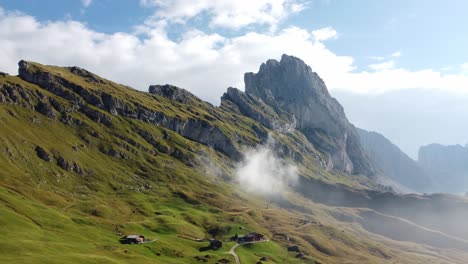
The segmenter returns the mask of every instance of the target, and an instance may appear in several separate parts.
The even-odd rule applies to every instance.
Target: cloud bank
[[[248,25],[257,24],[269,25],[274,30],[279,22],[291,14],[301,11],[306,5],[296,0],[219,0],[214,1],[210,0],[141,0],[140,3],[144,6],[151,6],[156,7],[156,11],[154,15],[154,19],[162,19],[184,23],[188,20],[204,13],[208,14],[210,18],[208,23],[212,27],[217,27],[233,29],[239,29]]]
[[[336,55],[325,46],[326,41],[337,38],[339,34],[332,28],[328,27],[311,31],[292,26],[273,33],[248,32],[234,37],[226,37],[216,33],[209,34],[196,29],[189,29],[181,35],[180,39],[174,40],[168,36],[167,28],[168,22],[163,20],[149,22],[138,27],[136,33],[118,33],[107,34],[94,31],[84,24],[73,20],[40,22],[30,15],[0,10],[0,57],[0,69],[14,74],[17,69],[16,63],[21,59],[66,66],[78,65],[111,79],[145,91],[150,84],[169,83],[186,88],[202,98],[216,104],[227,87],[232,86],[243,88],[243,73],[247,71],[256,71],[261,63],[270,58],[279,58],[284,53],[302,58],[307,63],[323,78],[330,89],[340,89],[360,93],[381,93],[389,91],[414,88],[441,89],[448,91],[467,93],[468,77],[462,69],[459,74],[447,74],[431,69],[413,71],[397,67],[396,56],[392,60],[370,65],[370,70],[357,71],[352,57]],[[170,9],[183,1],[177,1],[168,6],[164,1],[156,1]],[[207,2],[202,9],[215,8]],[[286,1],[280,1],[282,7],[286,6]],[[251,21],[263,22],[262,18]],[[241,9],[236,14],[243,14]],[[272,20],[279,21],[280,17]]]

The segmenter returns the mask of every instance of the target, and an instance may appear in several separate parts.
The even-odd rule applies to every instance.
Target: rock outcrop
[[[291,56],[283,55],[280,61],[270,60],[262,64],[258,73],[246,73],[244,77],[246,98],[258,98],[272,109],[278,117],[282,117],[295,125],[296,129],[300,130],[316,148],[329,156],[328,165],[330,169],[334,169],[348,173],[370,175],[374,174],[374,169],[362,148],[359,141],[359,137],[355,129],[348,121],[342,107],[335,98],[331,97],[322,79],[307,65],[301,60]],[[222,97],[228,97],[237,104],[241,111],[249,112],[242,100],[236,99],[229,92]],[[258,112],[252,117],[261,121],[262,117]],[[272,113],[270,116],[276,117]]]
[[[223,95],[221,99],[221,107],[236,113],[247,116],[257,121],[267,128],[283,133],[289,132],[295,129],[295,121],[293,116],[280,109],[276,111],[270,106],[263,102],[263,100],[253,95],[247,94],[235,88],[230,87]]]
[[[38,145],[35,149],[37,156],[45,161],[49,162],[50,160],[51,162],[51,155],[45,150],[41,147],[39,146]]]
[[[186,104],[189,103],[191,98],[196,98],[195,96],[186,90],[172,85],[167,84],[165,85],[151,85],[149,88],[149,93],[165,97],[171,100]]]

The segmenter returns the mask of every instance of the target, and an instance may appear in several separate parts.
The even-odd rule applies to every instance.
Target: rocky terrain
[[[343,108],[329,93],[322,79],[300,59],[284,54],[280,61],[270,60],[261,65],[259,72],[245,74],[245,93],[235,88],[228,88],[218,107],[201,100],[186,90],[170,85],[152,85],[146,93],[112,82],[81,68],[48,66],[33,62],[19,61],[19,76],[0,74],[0,167],[0,230],[5,238],[0,243],[0,263],[234,263],[234,258],[225,253],[236,243],[229,241],[232,236],[254,231],[261,233],[271,240],[267,243],[239,246],[235,251],[243,263],[463,263],[468,257],[468,230],[464,221],[468,216],[468,201],[463,196],[399,194],[376,180],[379,174],[410,186],[416,175],[402,176],[400,168],[414,166],[386,141],[381,141],[395,163],[379,160],[381,153],[375,150],[377,144],[363,140],[354,126],[348,122]],[[256,190],[269,179],[244,185],[239,180],[239,168],[250,161],[245,159],[260,149],[271,160],[289,167],[295,178],[282,189],[265,195]],[[118,242],[121,235],[137,233],[157,239],[155,243],[140,245],[123,245]],[[201,252],[210,237],[225,241],[222,250]]]

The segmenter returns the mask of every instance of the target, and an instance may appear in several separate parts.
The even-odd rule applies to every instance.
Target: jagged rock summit
[[[282,120],[282,124],[292,125],[303,133],[314,146],[328,155],[328,167],[348,173],[371,175],[375,172],[360,144],[358,135],[354,127],[349,123],[342,107],[336,99],[331,97],[323,80],[307,65],[301,59],[291,56],[283,55],[280,61],[271,59],[261,65],[258,73],[246,73],[244,77],[245,85],[245,96],[230,90],[221,99],[234,101],[244,113],[263,123],[268,116],[275,120],[269,123],[277,124],[276,120]],[[247,98],[251,101],[256,101],[261,108],[256,114],[252,114],[252,109],[248,109],[246,102]]]

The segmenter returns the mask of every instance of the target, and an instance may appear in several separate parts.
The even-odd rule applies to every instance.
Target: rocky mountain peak
[[[246,73],[244,77],[246,94],[257,97],[270,106],[278,113],[285,111],[294,119],[297,128],[320,150],[329,155],[329,167],[349,173],[364,174],[372,174],[372,167],[360,144],[356,130],[349,123],[344,112],[343,108],[335,98],[331,97],[323,80],[302,60],[293,56],[283,55],[280,61],[269,60],[261,65],[258,73]]]
[[[322,79],[302,60],[293,56],[283,55],[280,61],[271,59],[261,65],[258,73],[246,73],[244,77],[246,88],[246,93],[255,95],[261,98],[267,98],[272,95],[279,102],[300,98],[305,95],[326,96],[330,96]],[[263,84],[269,84],[264,88]]]

